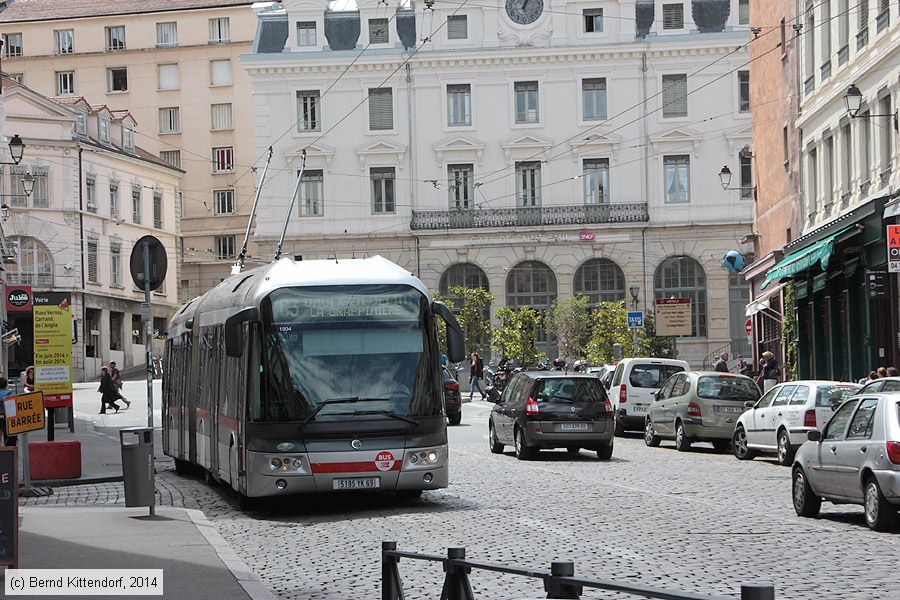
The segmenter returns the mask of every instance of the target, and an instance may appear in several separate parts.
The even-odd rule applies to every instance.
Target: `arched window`
[[[470,263],[458,263],[448,268],[441,276],[439,287],[439,292],[442,297],[452,300],[458,307],[461,300],[453,295],[450,290],[451,287],[481,288],[489,292],[489,285],[487,276],[483,270],[477,265]]]
[[[655,299],[673,298],[690,298],[692,313],[692,336],[706,337],[707,333],[707,300],[705,272],[700,264],[692,258],[684,256],[667,258],[657,267],[654,279]]]
[[[15,264],[6,264],[8,282],[21,285],[28,285],[40,287],[53,287],[53,257],[47,247],[38,240],[32,237],[14,236],[8,239],[17,250],[18,259]]]
[[[584,295],[588,297],[590,306],[595,306],[601,302],[611,302],[620,301],[626,299],[625,278],[622,269],[612,260],[602,258],[588,260],[577,269],[574,279],[574,289],[575,295]]]
[[[556,278],[553,272],[546,264],[536,261],[527,261],[518,264],[510,270],[506,283],[507,305],[514,310],[527,306],[546,314],[552,303],[557,297],[557,285]],[[535,347],[549,356],[554,354],[555,348],[551,347],[546,331],[540,327],[536,333]]]

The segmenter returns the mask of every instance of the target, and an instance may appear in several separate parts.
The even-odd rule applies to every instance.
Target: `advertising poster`
[[[72,325],[71,302],[69,293],[47,292],[35,292],[33,296],[33,322],[34,344],[35,389],[44,393],[45,408],[72,407]]]
[[[690,336],[692,332],[692,321],[691,302],[690,298],[656,299],[656,334],[660,336]]]

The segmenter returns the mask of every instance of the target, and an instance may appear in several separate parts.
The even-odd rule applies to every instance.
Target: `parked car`
[[[755,403],[760,397],[759,388],[751,378],[742,375],[704,371],[700,372],[684,372],[671,376],[655,396],[645,420],[644,442],[648,446],[657,447],[662,439],[674,439],[676,450],[685,451],[690,450],[692,442],[710,442],[717,451],[727,450],[731,440],[736,420],[745,409],[746,402]]]
[[[612,378],[616,367],[615,365],[604,365],[600,366],[592,366],[587,368],[587,372],[596,375],[603,384],[606,389],[609,390],[611,385]]]
[[[733,432],[732,447],[734,455],[740,460],[749,460],[761,453],[776,454],[779,464],[786,466],[792,464],[795,452],[806,440],[807,431],[814,429],[822,429],[832,416],[834,411],[841,403],[858,392],[860,385],[831,381],[796,381],[777,384],[746,412],[740,416]]]
[[[807,433],[808,441],[801,446],[796,455],[792,470],[792,497],[795,510],[800,517],[815,517],[819,513],[823,499],[839,504],[863,504],[867,526],[877,531],[889,531],[897,526],[900,506],[900,397],[892,393],[866,393],[850,398],[837,410],[822,431],[812,430]]]
[[[458,382],[452,375],[447,367],[442,367],[444,396],[445,400],[446,414],[450,425],[460,425],[462,415],[460,387]]]
[[[564,448],[573,455],[583,448],[596,451],[598,458],[605,460],[612,457],[614,421],[611,402],[597,377],[586,373],[525,371],[515,374],[489,417],[489,442],[491,453],[502,453],[506,445],[514,445],[516,457],[521,460],[532,459],[539,449]]]
[[[873,381],[867,384],[860,390],[860,394],[868,393],[889,392],[896,392],[900,391],[900,377],[884,377]]]
[[[673,374],[689,370],[688,364],[684,360],[647,358],[625,358],[617,364],[609,389],[614,401],[616,417],[615,434],[620,435],[629,430],[643,430],[647,414],[654,395]]]

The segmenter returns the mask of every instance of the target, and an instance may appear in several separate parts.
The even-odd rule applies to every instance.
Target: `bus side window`
[[[261,362],[260,339],[259,325],[255,323],[249,325],[249,335],[245,337],[249,340],[249,350],[246,354],[245,358],[247,362],[247,412],[251,421],[255,421],[263,419],[263,405],[261,397]]]

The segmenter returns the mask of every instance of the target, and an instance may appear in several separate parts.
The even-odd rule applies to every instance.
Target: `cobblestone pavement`
[[[613,461],[601,462],[585,450],[576,458],[560,452],[543,452],[535,462],[519,462],[511,454],[491,455],[486,445],[487,406],[466,404],[464,426],[451,428],[451,488],[425,494],[420,501],[401,501],[389,496],[296,497],[262,512],[241,513],[231,492],[174,474],[170,460],[160,459],[157,486],[160,503],[202,509],[240,556],[278,596],[288,599],[339,600],[380,598],[380,541],[397,541],[401,549],[439,554],[450,546],[466,546],[469,558],[547,570],[552,560],[575,560],[577,574],[735,598],[741,583],[773,583],[778,598],[900,598],[897,558],[900,554],[900,534],[877,534],[867,529],[860,508],[824,504],[821,519],[798,519],[790,504],[790,471],[767,460],[740,462],[701,443],[689,454],[676,453],[670,445],[650,450],[639,437],[617,439]],[[477,571],[470,576],[477,597],[493,599],[542,598],[541,582]],[[408,599],[438,598],[442,573],[438,564],[403,559],[399,567]],[[53,497],[27,500],[28,504],[123,503],[121,483],[57,489]],[[584,598],[624,598],[586,590]]]

